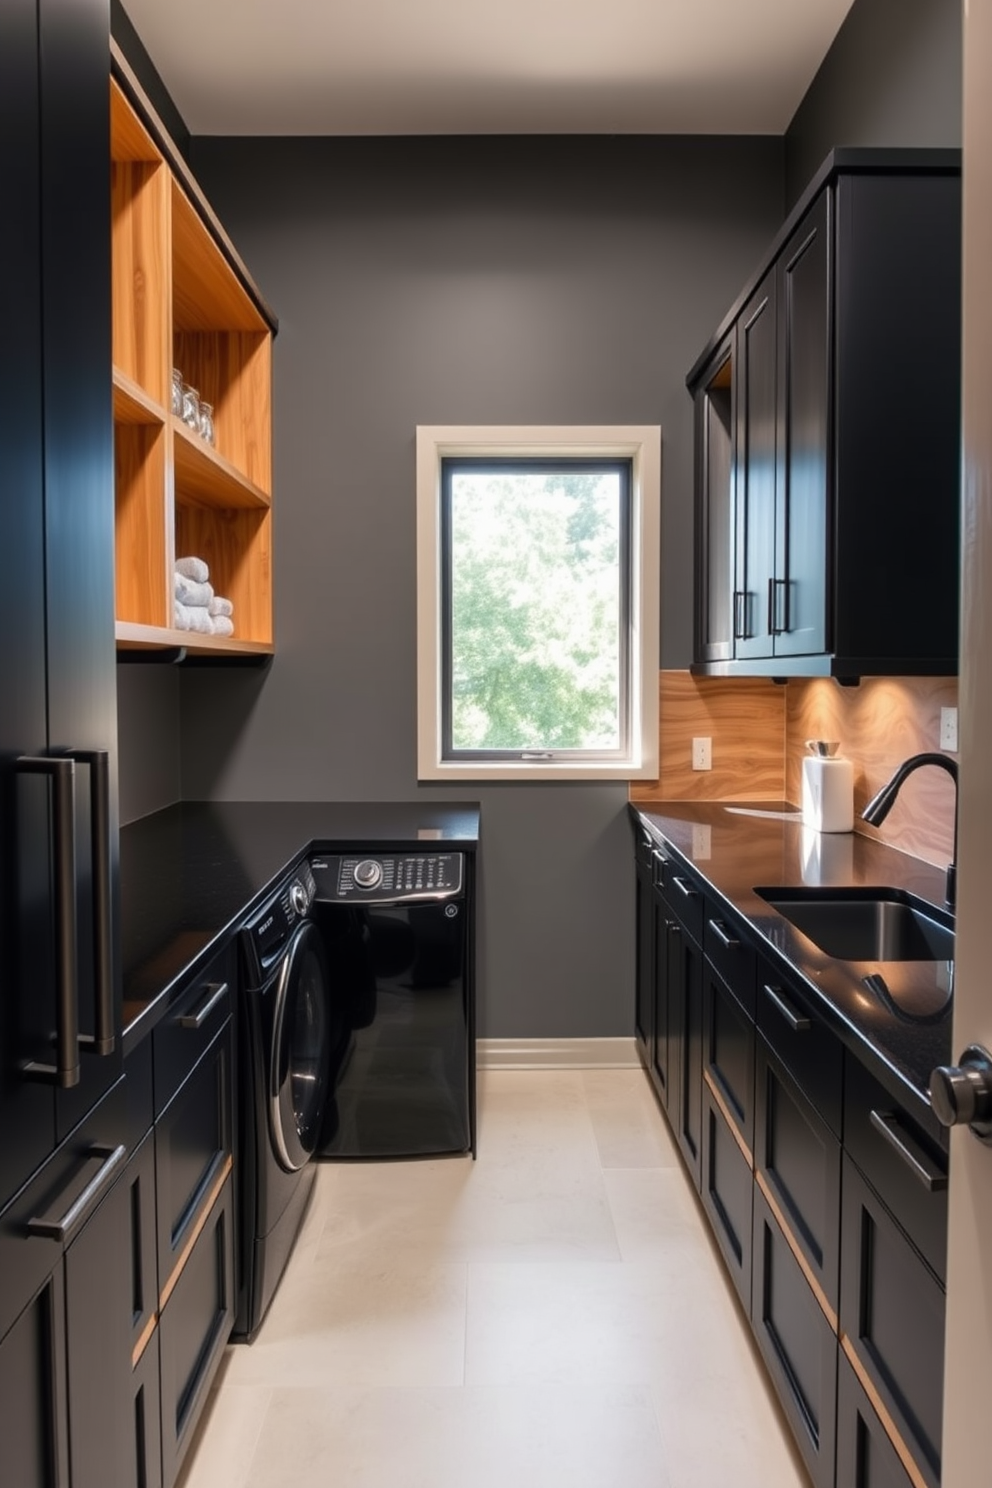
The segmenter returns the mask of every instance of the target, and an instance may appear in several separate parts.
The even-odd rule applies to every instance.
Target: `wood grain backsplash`
[[[657,782],[632,782],[629,796],[633,801],[672,800],[782,800],[784,795],[785,689],[764,679],[695,678],[687,671],[662,671],[659,675],[660,738],[659,743],[660,776]],[[712,741],[712,770],[703,772],[692,770],[692,738],[709,737]]]
[[[940,708],[958,706],[958,686],[956,678],[866,678],[857,687],[843,688],[828,679],[790,682],[786,689],[786,797],[795,802],[801,798],[801,765],[807,738],[839,740],[841,753],[854,763],[854,801],[857,830],[941,866],[947,863],[953,849],[954,785],[942,770],[925,768],[910,776],[885,822],[877,830],[859,821],[860,812],[903,760],[914,753],[939,750]]]
[[[949,860],[953,845],[954,788],[944,772],[926,768],[911,777],[881,829],[871,828],[857,818],[868,801],[908,755],[939,748],[940,708],[959,705],[956,678],[865,679],[858,687],[843,688],[831,679],[796,680],[783,687],[762,679],[694,678],[686,671],[662,671],[659,676],[660,736],[660,779],[631,783],[630,800],[646,803],[658,800],[787,800],[798,804],[801,797],[801,763],[808,737],[838,740],[841,753],[853,762],[857,830],[941,866]],[[711,737],[713,769],[705,773],[691,770],[692,738]]]

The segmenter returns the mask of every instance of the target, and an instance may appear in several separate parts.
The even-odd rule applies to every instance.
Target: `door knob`
[[[981,1139],[992,1142],[992,1055],[980,1045],[971,1045],[963,1052],[958,1066],[938,1067],[931,1072],[929,1089],[931,1104],[937,1118],[946,1128],[965,1123]]]

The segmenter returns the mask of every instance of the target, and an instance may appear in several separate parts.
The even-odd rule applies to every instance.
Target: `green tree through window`
[[[615,751],[625,748],[630,462],[444,460],[441,475],[445,504],[446,733],[450,752]]]

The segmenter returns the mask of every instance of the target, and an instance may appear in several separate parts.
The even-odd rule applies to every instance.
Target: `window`
[[[657,716],[660,432],[659,428],[417,428],[419,777],[423,779],[551,779],[654,778],[657,773]]]

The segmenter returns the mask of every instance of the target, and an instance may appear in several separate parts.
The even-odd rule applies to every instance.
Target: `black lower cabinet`
[[[838,1306],[841,1144],[760,1034],[756,1042],[755,1170],[758,1183],[796,1243],[832,1311]]]
[[[758,1346],[766,1363],[815,1488],[834,1488],[836,1399],[837,1383],[837,1340],[834,1326],[824,1313],[799,1264],[759,1189],[754,1190],[753,1270],[751,1317]]]
[[[702,1095],[703,1107],[703,1130],[701,1198],[731,1277],[746,1311],[750,1310],[752,1279],[753,1176],[751,1162],[720,1109],[709,1082],[704,1082]]]
[[[669,934],[669,1036],[668,1063],[670,1072],[675,1063],[677,1086],[670,1096],[669,1112],[675,1111],[675,1136],[698,1191],[701,1183],[702,1129],[703,960],[702,950],[682,925],[674,924]]]
[[[842,1334],[878,1396],[881,1407],[889,1416],[894,1433],[905,1444],[927,1485],[938,1488],[940,1477],[945,1307],[943,1287],[850,1158],[845,1155],[843,1173],[843,1215],[840,1323]]]
[[[121,1428],[121,1405],[128,1397],[131,1351],[131,1301],[126,1281],[129,1269],[128,1189],[124,1181],[126,1146],[116,1140],[126,1128],[122,1080],[0,1216],[0,1399],[3,1403],[3,1481],[21,1488],[101,1488],[128,1481],[128,1433]]]
[[[841,1350],[838,1363],[837,1445],[836,1488],[915,1488],[913,1483],[849,1361]]]
[[[193,1432],[209,1393],[209,1387],[234,1322],[234,1224],[233,1179],[228,1177],[191,1249],[162,1308],[159,1329],[161,1375],[163,1483],[172,1484],[191,1441]]]
[[[136,1488],[162,1488],[161,1390],[158,1333],[156,1328],[131,1371],[131,1396],[133,1431],[133,1450],[128,1483],[133,1483]]]
[[[703,1048],[703,1076],[718,1094],[726,1115],[734,1124],[748,1152],[754,1149],[755,1036],[753,1019],[706,957],[704,964],[703,1010],[704,1037]]]
[[[636,862],[636,976],[635,1033],[641,1060],[650,1071],[651,1050],[654,1033],[654,991],[655,973],[654,956],[655,893],[652,878],[650,848],[639,843]]]

